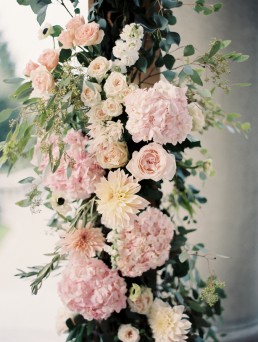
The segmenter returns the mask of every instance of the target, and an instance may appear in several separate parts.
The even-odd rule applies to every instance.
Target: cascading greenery
[[[53,72],[56,85],[53,94],[47,101],[30,96],[33,90],[31,81],[20,78],[12,79],[12,83],[22,83],[12,96],[21,103],[14,109],[6,109],[0,113],[0,117],[7,119],[15,110],[20,112],[18,119],[11,122],[10,131],[5,142],[0,145],[2,152],[1,165],[7,165],[10,171],[13,165],[22,157],[31,159],[34,149],[36,135],[47,138],[54,134],[58,134],[68,127],[87,134],[85,112],[79,96],[82,88],[83,76],[80,67],[87,67],[96,56],[104,56],[108,59],[114,59],[112,52],[113,47],[125,25],[132,23],[140,24],[144,29],[144,38],[137,62],[126,70],[128,79],[143,88],[148,87],[153,83],[153,77],[162,77],[177,86],[187,86],[187,96],[189,103],[197,100],[203,111],[205,119],[204,132],[211,127],[230,129],[245,135],[249,129],[249,123],[240,123],[238,114],[225,112],[213,101],[213,95],[217,88],[229,92],[229,85],[224,77],[230,71],[230,62],[244,62],[248,56],[235,52],[227,52],[231,41],[213,40],[202,55],[192,45],[180,46],[180,35],[177,31],[176,9],[184,5],[184,1],[172,0],[95,0],[89,12],[88,20],[97,22],[106,34],[100,45],[85,47],[76,50],[60,48],[59,64]],[[168,143],[163,147],[175,156],[177,165],[176,174],[172,182],[173,188],[166,201],[162,196],[162,181],[145,180],[141,181],[141,196],[148,199],[153,207],[162,208],[162,212],[170,216],[176,211],[184,225],[177,226],[171,245],[169,258],[165,264],[157,269],[148,271],[138,278],[125,278],[129,290],[134,283],[144,284],[152,289],[153,294],[157,297],[167,294],[167,301],[172,305],[183,305],[192,325],[187,341],[199,342],[208,340],[219,341],[214,324],[216,317],[222,314],[221,299],[225,298],[224,285],[212,273],[206,281],[202,279],[196,267],[197,257],[203,257],[210,261],[202,243],[190,247],[188,243],[188,235],[196,230],[198,225],[195,219],[195,210],[207,201],[188,180],[190,176],[199,176],[203,181],[214,172],[207,150],[201,146],[201,142],[192,135],[188,135],[183,143],[175,145]],[[120,324],[130,322],[139,329],[142,341],[154,341],[146,316],[132,312],[127,308],[103,321],[87,321],[80,315],[66,321],[69,331],[68,341],[118,341],[117,332]],[[48,7],[56,2],[72,15],[80,14],[80,0],[74,0],[16,0],[21,5],[30,6],[35,14],[40,25],[44,22]],[[48,225],[53,229],[58,229],[65,220],[75,227],[80,218],[86,219],[95,215],[96,222],[101,225],[94,197],[81,202],[74,217],[64,217],[59,213],[55,213]],[[20,271],[19,277],[32,277],[31,290],[35,295],[46,278],[61,265],[64,258],[57,250],[52,255],[52,259],[47,265],[30,268],[28,272]],[[25,207],[30,206],[34,212],[43,204],[50,208],[51,193],[49,189],[38,189],[32,177],[28,177],[19,183],[32,183],[32,188],[25,198],[16,204]],[[200,14],[209,15],[220,10],[223,5],[219,3],[211,4],[204,0],[197,0],[192,4],[193,10]],[[49,154],[51,171],[55,173],[66,150],[61,142],[59,146],[59,158],[52,158],[52,146],[46,145],[45,152]],[[124,136],[130,155],[141,145],[134,143],[129,132],[125,131]],[[199,149],[204,156],[203,160],[195,161],[187,155],[187,149]],[[59,36],[63,29],[60,25],[53,25],[52,36],[54,40]],[[76,58],[79,63],[77,73],[72,72],[72,68],[69,64],[71,57]],[[110,257],[104,253],[101,258],[110,266]],[[125,111],[119,118],[122,122],[126,122]],[[102,226],[105,235],[109,231]]]

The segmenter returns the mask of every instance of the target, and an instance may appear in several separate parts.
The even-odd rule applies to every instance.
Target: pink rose
[[[62,45],[62,49],[69,49],[73,47],[73,43],[74,35],[69,31],[62,31],[58,38],[58,40]]]
[[[96,45],[99,44],[102,40],[104,35],[103,31],[99,29],[99,25],[97,23],[93,22],[82,25],[75,29],[74,34],[74,45],[79,46],[77,45],[86,46]]]
[[[83,16],[78,16],[80,15],[73,17],[66,25],[67,30],[72,31],[73,31],[79,27],[85,24],[85,21]]]
[[[49,71],[53,70],[58,64],[59,60],[59,51],[57,50],[51,49],[47,49],[43,51],[38,60],[39,62],[40,63],[46,67]]]
[[[32,71],[37,69],[39,66],[40,65],[36,63],[31,60],[26,64],[26,66],[23,72],[24,75],[29,77],[30,76]]]
[[[47,69],[45,66],[41,65],[36,69],[31,72],[31,76],[32,84],[33,88],[41,94],[47,94],[51,92],[51,91],[54,87],[54,79],[52,75]]]
[[[171,180],[175,174],[176,170],[176,164],[174,155],[167,153],[165,149],[160,145],[156,143],[151,143],[141,148],[139,152],[133,152],[132,158],[126,167],[133,176],[139,180],[146,179],[151,179],[157,181],[164,179]]]

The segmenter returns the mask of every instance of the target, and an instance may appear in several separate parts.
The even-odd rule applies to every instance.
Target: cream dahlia
[[[136,214],[142,209],[143,209],[148,205],[148,201],[137,195],[141,187],[135,179],[131,176],[126,175],[123,170],[119,169],[113,172],[109,171],[108,178],[102,177],[100,182],[96,186],[96,195],[99,197],[97,210],[102,216],[102,223],[108,227],[118,229],[130,224],[136,218]]]
[[[189,317],[185,314],[183,314],[184,306],[176,306],[172,307],[168,304],[157,298],[156,298],[152,305],[150,312],[148,316],[150,326],[152,330],[155,342],[182,342],[187,340],[187,334],[191,328],[191,324],[187,318]]]

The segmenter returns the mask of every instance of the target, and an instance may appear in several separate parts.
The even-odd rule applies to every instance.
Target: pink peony
[[[38,60],[39,62],[40,63],[46,67],[49,71],[53,70],[58,64],[59,60],[59,51],[54,49],[47,49],[43,51]]]
[[[32,71],[37,69],[39,66],[40,65],[36,63],[31,60],[26,64],[26,66],[23,72],[24,75],[29,77],[30,76]]]
[[[59,167],[57,169],[55,173],[49,172],[44,179],[44,185],[49,187],[54,192],[61,192],[65,194],[65,197],[73,200],[78,199],[84,199],[89,198],[92,193],[95,192],[95,184],[99,182],[105,171],[97,164],[96,158],[85,151],[85,147],[88,141],[88,138],[83,136],[80,132],[70,129],[63,141],[70,146],[66,151],[66,154],[62,156]],[[59,154],[59,150],[57,146],[53,145],[53,155],[56,159]],[[49,161],[47,156],[43,154],[42,162],[46,165]],[[71,174],[68,178],[68,168],[71,167]]]
[[[154,269],[163,265],[168,258],[169,257],[170,245],[174,232],[174,226],[169,217],[164,214],[159,210],[149,206],[145,211],[140,214],[132,226],[125,228],[119,232],[114,241],[117,246],[117,255],[115,258],[117,266],[121,271],[124,276],[133,277],[141,276],[142,274],[150,269]]]
[[[118,313],[119,312],[126,307],[126,284],[123,278],[118,275],[117,271],[109,269],[107,265],[102,261],[96,258],[78,262],[72,262],[70,261],[62,273],[62,277],[58,285],[58,292],[63,302],[71,311],[79,313],[87,320],[98,320],[107,319],[114,311]]]
[[[130,172],[133,176],[139,180],[146,179],[151,179],[157,181],[164,179],[172,180],[175,174],[176,170],[176,163],[174,155],[167,153],[165,149],[160,145],[156,143],[151,143],[141,148],[139,152],[133,152],[132,158],[129,162],[126,167]]]
[[[45,66],[42,65],[37,68],[36,69],[31,71],[30,76],[32,81],[32,85],[35,91],[39,93],[39,94],[46,95],[50,93],[53,89],[55,84],[54,79],[52,75],[47,69]]]
[[[147,89],[139,89],[129,94],[125,99],[126,111],[128,115],[128,120],[126,126],[133,139],[135,142],[146,141],[152,141],[162,144],[172,143],[174,146],[178,143],[182,143],[190,132],[192,127],[192,117],[188,114],[187,105],[186,88],[179,88],[165,81],[161,80],[155,84],[152,88]]]
[[[104,36],[104,34],[103,30],[100,30],[98,24],[94,22],[90,22],[92,23],[87,23],[76,28],[74,32],[74,45],[77,46],[79,45],[84,46],[90,46],[100,44]]]

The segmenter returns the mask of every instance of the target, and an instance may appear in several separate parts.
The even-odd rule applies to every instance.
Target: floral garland
[[[89,14],[88,22],[80,12],[78,0],[57,1],[73,16],[65,26],[44,24],[39,33],[39,39],[53,37],[55,48],[45,50],[39,57],[37,62],[29,61],[24,71],[25,79],[18,78],[6,81],[10,83],[22,83],[12,96],[21,103],[16,109],[5,109],[0,115],[6,119],[19,109],[19,116],[10,122],[11,130],[2,146],[1,164],[11,168],[20,157],[30,158],[37,176],[24,179],[19,183],[32,183],[32,189],[18,205],[23,207],[30,206],[34,213],[43,204],[55,212],[48,226],[59,234],[50,264],[19,272],[20,277],[33,277],[32,292],[36,295],[45,278],[62,267],[58,288],[58,293],[65,307],[61,314],[63,320],[58,328],[60,332],[70,332],[66,341],[121,341],[125,342],[152,341],[162,342],[218,340],[212,320],[222,312],[221,301],[224,296],[223,285],[212,272],[207,281],[202,280],[195,265],[197,256],[214,259],[205,253],[203,243],[192,246],[187,242],[187,235],[193,231],[195,208],[206,202],[198,190],[187,182],[189,176],[199,175],[202,180],[214,173],[212,162],[198,140],[191,135],[195,132],[202,133],[210,127],[226,127],[246,134],[250,124],[239,122],[236,114],[225,114],[212,98],[215,89],[220,87],[226,91],[230,88],[222,76],[229,71],[229,61],[246,61],[247,56],[234,52],[222,52],[231,42],[218,40],[213,41],[205,53],[196,57],[194,45],[180,46],[180,35],[171,29],[176,22],[173,9],[184,5],[179,0],[143,1],[95,0]],[[19,4],[31,6],[40,24],[44,22],[50,0],[18,0]],[[196,0],[193,5],[195,11],[207,15],[217,11],[222,7],[219,3],[210,5],[204,0]],[[204,160],[194,162],[184,150],[198,148],[206,156]],[[203,80],[206,76],[214,84],[211,92]],[[176,49],[183,53],[177,59],[173,54]],[[172,188],[168,197],[164,191],[167,186]],[[153,84],[153,76],[163,76]]]

